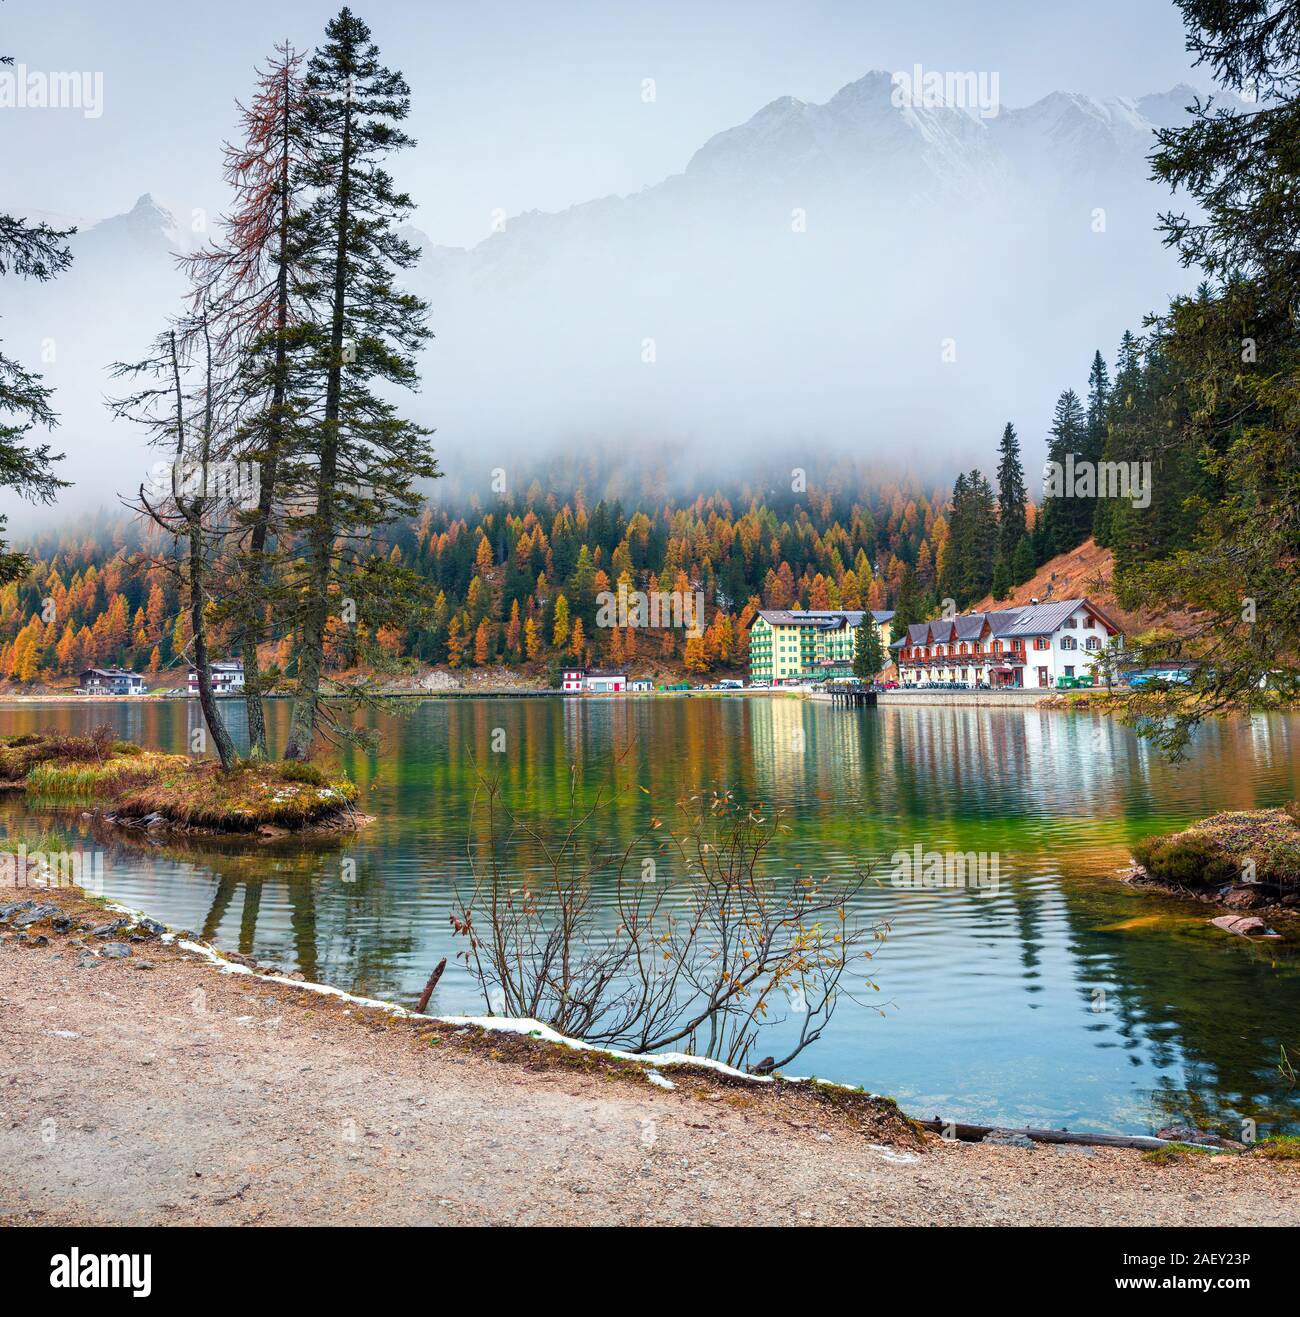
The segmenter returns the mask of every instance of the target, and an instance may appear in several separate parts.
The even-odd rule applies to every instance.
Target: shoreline
[[[71,888],[2,888],[0,904],[21,897],[55,905],[69,927],[30,934],[0,925],[6,1038],[0,1070],[27,1098],[6,1132],[7,1154],[0,1168],[0,1223],[429,1223],[992,1224],[1300,1224],[1300,1165],[1241,1155],[1196,1155],[1160,1166],[1126,1149],[956,1143],[920,1131],[888,1102],[835,1086],[737,1076],[692,1062],[628,1061],[510,1032],[483,1032],[468,1020],[423,1017],[286,976],[264,976],[230,956],[148,928],[113,954],[114,930],[101,937],[79,925],[127,917]]]

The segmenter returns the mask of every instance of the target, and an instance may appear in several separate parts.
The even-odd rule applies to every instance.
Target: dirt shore
[[[35,1224],[950,1224],[1300,1224],[1300,1164],[1203,1155],[1162,1167],[1120,1150],[954,1144],[919,1134],[890,1106],[793,1085],[755,1085],[696,1070],[663,1069],[672,1090],[647,1081],[639,1068],[529,1039],[410,1019],[245,974],[231,974],[155,936],[92,932],[113,917],[75,893],[6,891],[0,905],[20,897],[58,904],[71,927],[0,928],[0,1225]]]

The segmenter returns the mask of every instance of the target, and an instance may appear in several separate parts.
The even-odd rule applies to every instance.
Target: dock
[[[878,701],[878,692],[874,689],[864,686],[854,685],[834,687],[827,692],[834,706],[845,708],[875,708]]]

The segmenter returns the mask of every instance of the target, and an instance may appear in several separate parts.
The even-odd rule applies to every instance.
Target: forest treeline
[[[384,529],[372,549],[428,587],[406,623],[381,626],[372,637],[389,657],[455,667],[549,665],[560,662],[673,664],[700,673],[744,665],[749,627],[758,608],[894,609],[903,623],[933,616],[949,598],[961,608],[991,593],[1003,599],[1047,560],[1094,536],[1115,552],[1119,575],[1170,553],[1190,532],[1189,496],[1213,496],[1213,483],[1178,438],[1185,417],[1170,405],[1176,373],[1152,341],[1127,333],[1111,373],[1098,351],[1089,370],[1086,403],[1068,387],[1058,401],[1047,445],[1050,461],[1153,461],[1149,505],[1091,495],[1033,501],[1015,427],[1008,421],[997,444],[992,480],[976,469],[959,474],[950,493],[842,460],[814,474],[827,488],[796,489],[789,469],[773,473],[760,496],[741,484],[687,500],[662,493],[604,495],[612,477],[595,460],[582,472],[562,458],[535,467],[523,494],[426,502],[414,519]],[[155,675],[189,661],[193,631],[179,576],[156,557],[166,549],[155,528],[127,515],[85,519],[27,544],[31,573],[0,589],[0,674],[22,683],[68,678],[88,666],[122,666]],[[700,592],[706,601],[703,636],[683,630],[599,627],[598,595],[619,590]],[[368,625],[336,614],[326,624],[325,662],[331,672],[351,668],[362,658]],[[293,673],[296,637],[267,604],[261,642],[273,678]],[[233,653],[232,626],[213,620],[213,643],[221,658]],[[1150,439],[1162,429],[1169,439],[1162,447]]]

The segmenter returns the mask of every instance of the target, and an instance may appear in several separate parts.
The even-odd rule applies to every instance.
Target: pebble
[[[103,946],[101,954],[107,958],[118,959],[129,958],[132,954],[131,949],[123,942],[108,942]]]

